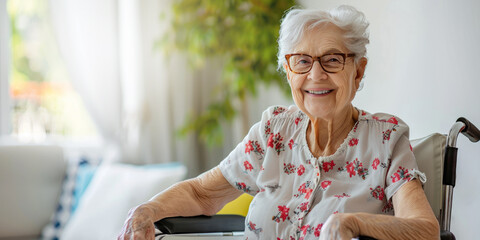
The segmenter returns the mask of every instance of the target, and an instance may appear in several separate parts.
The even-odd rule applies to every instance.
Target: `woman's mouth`
[[[322,96],[322,95],[326,95],[332,92],[334,90],[332,89],[328,90],[305,90],[305,92],[310,94]]]

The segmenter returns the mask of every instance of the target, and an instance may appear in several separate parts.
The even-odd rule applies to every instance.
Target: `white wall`
[[[364,89],[358,93],[354,103],[357,107],[372,112],[388,112],[398,115],[410,125],[412,138],[424,136],[434,132],[447,133],[457,117],[463,116],[480,126],[480,80],[479,76],[480,64],[480,1],[472,0],[449,1],[445,0],[405,0],[401,1],[387,0],[340,1],[336,0],[305,0],[301,2],[305,7],[327,9],[343,4],[349,4],[364,12],[370,23],[370,44],[368,48],[369,63],[367,67]],[[478,214],[480,214],[480,197],[478,172],[480,168],[480,143],[473,144],[461,136],[458,142],[459,152],[457,170],[457,184],[454,193],[452,228],[458,239],[478,239]]]

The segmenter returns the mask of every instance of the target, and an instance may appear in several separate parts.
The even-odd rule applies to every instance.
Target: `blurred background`
[[[410,125],[412,140],[435,132],[446,133],[458,117],[462,116],[480,126],[480,82],[478,78],[478,58],[480,54],[480,2],[473,0],[448,1],[444,0],[405,1],[383,0],[346,1],[330,0],[275,1],[271,0],[244,1],[188,0],[102,0],[2,0],[0,6],[0,144],[58,144],[70,149],[93,149],[117,153],[104,161],[140,164],[179,162],[187,167],[189,176],[194,176],[218,164],[241,140],[251,125],[258,121],[263,110],[274,104],[293,105],[284,75],[276,71],[276,41],[279,23],[284,11],[295,5],[311,8],[327,9],[343,4],[349,4],[364,12],[370,23],[370,41],[367,54],[369,60],[363,89],[357,95],[353,105],[370,112],[387,112],[397,115]],[[461,137],[459,141],[459,158],[453,208],[452,230],[459,239],[475,239],[476,217],[480,212],[480,192],[476,190],[480,184],[480,147]]]

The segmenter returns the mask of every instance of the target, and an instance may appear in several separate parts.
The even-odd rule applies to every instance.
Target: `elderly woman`
[[[367,62],[366,55],[366,45],[369,41],[367,31],[368,24],[363,14],[350,6],[341,6],[330,11],[292,9],[287,13],[281,25],[279,42],[278,66],[285,71],[295,104],[289,107],[275,106],[264,111],[261,121],[253,126],[243,141],[218,166],[196,178],[184,181],[159,194],[149,201],[131,210],[121,235],[118,239],[154,239],[154,222],[160,219],[173,216],[212,215],[243,192],[254,195],[246,221],[245,236],[249,239],[348,239],[362,235],[382,239],[439,239],[439,226],[422,189],[425,176],[419,171],[409,141],[409,130],[407,125],[397,117],[382,113],[372,114],[351,105],[363,78]]]

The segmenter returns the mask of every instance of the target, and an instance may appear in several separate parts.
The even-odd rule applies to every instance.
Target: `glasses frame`
[[[341,53],[333,53],[325,54],[321,56],[317,57],[314,57],[307,54],[296,53],[294,54],[286,54],[285,57],[289,70],[294,73],[299,74],[304,74],[310,72],[314,65],[315,61],[318,61],[323,70],[328,73],[336,73],[344,70],[345,64],[348,57],[353,57],[356,55],[353,53],[347,53],[349,54]],[[310,67],[307,71],[301,72],[297,72],[292,70],[289,60],[291,56],[306,56],[311,57],[313,61]],[[344,60],[343,64],[342,69],[341,69],[337,71],[327,71],[320,60],[323,57],[331,55],[337,55],[342,56]]]

